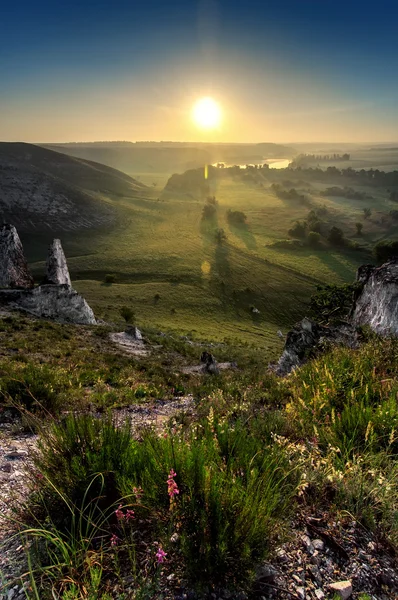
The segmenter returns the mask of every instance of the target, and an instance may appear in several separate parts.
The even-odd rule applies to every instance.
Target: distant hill
[[[43,147],[87,160],[93,160],[113,167],[131,175],[142,173],[179,173],[208,164],[220,161],[231,163],[259,162],[266,158],[291,158],[297,153],[293,148],[277,144],[268,143],[254,144],[214,144],[159,142],[140,142],[134,143],[118,142],[100,143],[80,143],[43,145]]]
[[[94,227],[115,221],[116,217],[114,207],[106,199],[136,195],[145,191],[146,187],[125,174],[100,164],[75,158],[30,144],[20,143],[0,143],[0,212],[2,221],[15,224],[20,232],[67,231]]]

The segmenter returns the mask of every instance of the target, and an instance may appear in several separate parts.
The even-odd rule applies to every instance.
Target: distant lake
[[[269,168],[278,169],[283,169],[288,167],[292,160],[288,159],[270,159],[265,161],[269,166]]]

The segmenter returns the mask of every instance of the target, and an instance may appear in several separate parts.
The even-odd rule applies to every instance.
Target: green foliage
[[[360,284],[357,283],[353,284],[317,286],[317,292],[312,295],[310,302],[311,311],[314,318],[323,321],[329,321],[332,319],[343,319],[347,318],[352,307],[354,294],[361,288]]]
[[[215,234],[215,239],[218,245],[219,244],[220,245],[226,242],[227,241],[227,237],[225,232],[224,229],[220,228],[217,228]]]
[[[376,259],[380,262],[385,262],[389,260],[394,257],[398,257],[398,241],[386,240],[388,241],[382,241],[377,244],[374,248],[374,252]]]
[[[362,235],[363,225],[363,223],[359,222],[355,222],[356,232],[358,236]]]
[[[370,218],[370,217],[372,213],[371,209],[369,208],[364,208],[363,210],[365,220],[366,219]]]
[[[333,226],[330,230],[327,238],[330,244],[334,246],[340,247],[345,245],[346,243],[342,229],[339,228],[335,226]]]
[[[135,319],[135,313],[131,308],[126,306],[122,306],[119,311],[121,316],[126,322],[131,324],[134,323]]]
[[[290,237],[297,238],[305,238],[307,234],[307,231],[308,225],[306,221],[296,221],[296,222],[293,227],[289,229],[288,233]]]
[[[105,283],[110,284],[116,283],[117,279],[117,276],[114,274],[106,274],[104,280]]]
[[[321,240],[321,235],[318,233],[314,231],[310,231],[307,237],[307,241],[309,246],[315,248],[319,247]]]
[[[227,218],[228,222],[232,224],[237,226],[246,224],[247,217],[243,211],[227,209]]]
[[[17,411],[21,410],[36,413],[56,415],[59,412],[62,404],[62,394],[67,388],[69,384],[69,379],[66,372],[60,368],[52,368],[47,365],[43,365],[28,363],[15,362],[0,366],[0,404],[13,407]]]
[[[295,485],[283,453],[266,445],[261,437],[254,438],[241,421],[232,429],[211,410],[199,425],[185,434],[172,434],[162,437],[150,432],[145,433],[140,442],[133,439],[128,422],[123,428],[117,428],[108,420],[95,420],[88,416],[69,416],[60,424],[53,427],[43,436],[35,463],[43,477],[39,480],[42,492],[36,496],[38,514],[43,510],[43,499],[51,521],[63,531],[70,531],[70,519],[59,508],[59,498],[66,494],[75,507],[85,503],[96,507],[90,518],[91,522],[102,518],[121,498],[134,498],[134,488],[141,488],[143,492],[139,504],[133,501],[136,512],[152,524],[156,541],[160,539],[165,547],[169,547],[168,536],[178,526],[179,543],[172,552],[183,558],[187,576],[194,582],[201,585],[226,583],[236,586],[248,580],[255,566],[266,554],[280,518],[286,513]],[[175,471],[179,494],[170,500],[166,481],[171,468]],[[147,543],[151,542],[147,528]]]
[[[216,214],[217,210],[216,206],[213,204],[206,203],[203,208],[202,211],[202,219],[209,219],[213,218]]]

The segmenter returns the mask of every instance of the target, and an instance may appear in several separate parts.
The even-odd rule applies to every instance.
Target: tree
[[[309,246],[313,247],[315,248],[319,246],[321,240],[321,236],[318,232],[312,231],[310,231],[308,235],[307,239]]]
[[[362,235],[363,225],[363,223],[357,222],[355,223],[356,231],[356,232],[358,236]]]
[[[203,208],[202,211],[202,219],[209,219],[213,217],[216,213],[217,209],[215,208],[217,207],[212,204],[206,203]]]
[[[307,230],[308,226],[306,221],[296,221],[296,222],[291,229],[289,229],[288,233],[290,237],[297,238],[305,238],[307,233]]]
[[[343,232],[340,228],[333,226],[330,231],[328,237],[328,239],[329,243],[335,246],[343,246],[345,243],[344,233]]]
[[[370,218],[370,217],[372,213],[371,209],[369,208],[364,208],[363,210],[365,220],[366,219]]]
[[[224,243],[227,239],[224,229],[217,229],[215,233],[215,238],[217,243],[220,244]]]
[[[233,211],[230,209],[228,209],[227,214],[227,220],[231,223],[237,225],[242,225],[246,223],[246,214],[241,211]]]

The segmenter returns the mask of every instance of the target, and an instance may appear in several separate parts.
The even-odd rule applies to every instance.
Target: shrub
[[[311,296],[310,304],[311,312],[315,319],[324,320],[328,321],[332,318],[337,319],[343,319],[347,318],[353,305],[354,294],[361,288],[360,284],[356,283],[353,284],[317,286],[317,292]]]
[[[363,225],[363,223],[357,222],[356,224],[355,222],[356,232],[358,236],[362,235]]]
[[[222,244],[227,241],[227,237],[225,232],[224,229],[216,229],[215,234],[215,239],[217,243],[221,245]]]
[[[366,219],[370,218],[370,217],[372,213],[371,209],[367,208],[364,208],[363,210],[365,220]]]
[[[296,221],[296,222],[292,228],[288,231],[288,234],[292,237],[297,238],[304,238],[306,237],[308,225],[306,221]]]
[[[202,219],[209,219],[215,216],[215,215],[217,211],[216,207],[212,204],[206,203],[208,204],[205,204],[202,210]]]
[[[126,322],[131,324],[134,323],[135,319],[135,313],[130,307],[124,306],[120,308],[119,312],[122,317]]]
[[[66,373],[61,369],[55,369],[45,365],[37,365],[30,363],[25,364],[17,363],[12,364],[8,363],[6,369],[2,368],[0,372],[1,376],[0,388],[1,400],[7,405],[26,411],[38,413],[49,413],[55,415],[60,411],[62,402],[61,394],[68,387],[69,379]]]
[[[394,257],[398,256],[398,241],[392,241],[386,240],[388,241],[382,241],[377,244],[374,248],[374,252],[376,259],[380,262],[385,262],[390,259]]]
[[[230,209],[228,209],[227,214],[227,218],[228,222],[234,225],[242,225],[246,223],[246,218],[247,220],[246,214],[241,211],[234,211]]]
[[[307,238],[308,244],[312,247],[317,248],[315,247],[319,247],[321,239],[321,235],[318,233],[314,231],[310,231]]]
[[[105,283],[110,284],[116,283],[117,279],[117,276],[114,274],[106,274],[104,280]]]
[[[330,231],[328,236],[328,240],[331,245],[338,246],[343,246],[346,244],[346,240],[345,240],[343,231],[340,228],[333,226]]]

